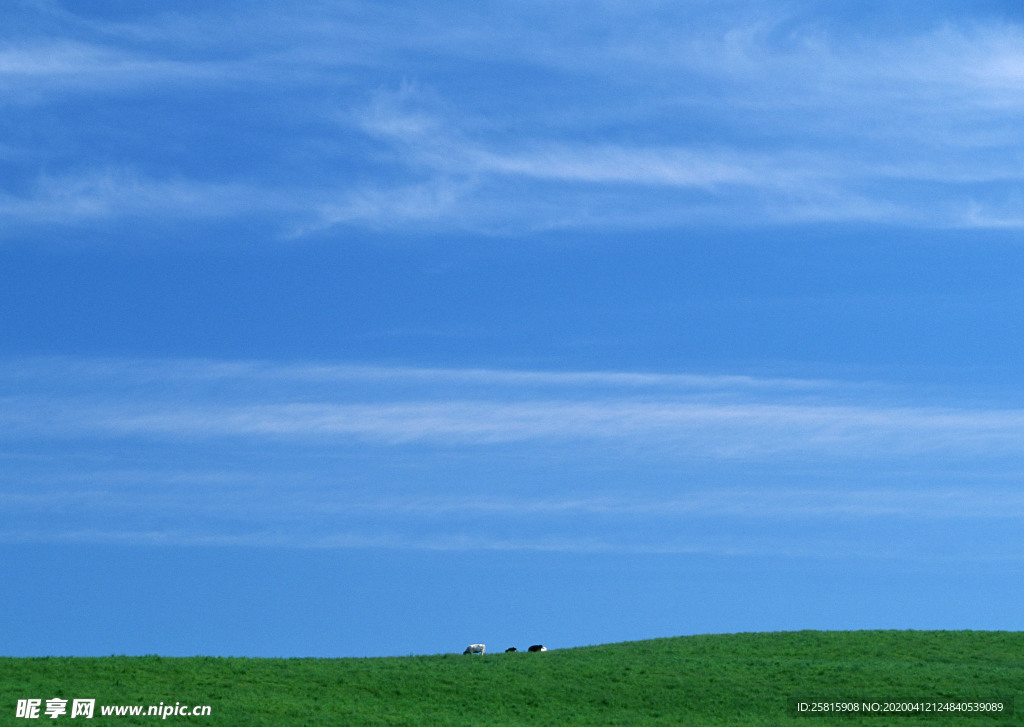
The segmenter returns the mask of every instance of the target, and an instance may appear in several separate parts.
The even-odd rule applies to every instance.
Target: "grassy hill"
[[[1024,632],[808,632],[693,636],[550,651],[542,654],[445,655],[360,659],[289,659],[125,657],[0,659],[0,725],[54,723],[43,712],[47,698],[96,698],[95,718],[84,724],[154,724],[160,717],[101,717],[99,705],[211,705],[211,716],[169,716],[164,723],[219,725],[798,725],[1024,725],[1022,714],[964,712],[901,714],[798,714],[793,700],[875,702],[989,702],[1017,697],[1024,712]],[[15,718],[16,701],[30,697],[44,700],[38,720]],[[81,723],[63,714],[57,720]]]

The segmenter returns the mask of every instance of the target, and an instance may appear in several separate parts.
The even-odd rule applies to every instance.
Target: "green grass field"
[[[531,653],[464,656],[460,654],[360,659],[265,659],[200,657],[0,658],[0,724],[83,723],[88,724],[325,725],[795,725],[985,725],[1024,724],[1021,714],[1008,712],[1015,697],[1024,711],[1024,632],[907,631],[803,632],[681,637]],[[1004,701],[1007,711],[1000,714],[975,712],[875,714],[795,713],[793,698],[809,701],[966,703]],[[211,705],[211,716],[101,716],[100,705],[156,705],[161,704]],[[65,714],[51,720],[45,713],[46,699],[95,698],[97,707],[92,720]],[[42,699],[39,718],[16,718],[18,699]]]

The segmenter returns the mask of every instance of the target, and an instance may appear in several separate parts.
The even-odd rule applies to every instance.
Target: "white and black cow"
[[[505,653],[513,653],[517,652],[517,648],[515,647],[510,647],[505,650]]]
[[[465,655],[470,654],[474,654],[483,655],[485,652],[485,644],[469,644],[463,653]]]
[[[534,644],[536,645],[531,645],[528,649],[529,652],[543,652],[547,651],[546,647],[540,644]]]

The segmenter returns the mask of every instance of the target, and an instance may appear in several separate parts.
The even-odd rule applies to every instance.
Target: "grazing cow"
[[[510,647],[505,650],[505,653],[512,653],[517,652],[517,648],[515,647]]]
[[[528,649],[529,652],[543,652],[547,651],[546,647],[540,644],[534,644],[536,645],[531,645]]]
[[[463,653],[464,655],[469,654],[474,654],[483,655],[485,652],[485,644],[470,644]]]

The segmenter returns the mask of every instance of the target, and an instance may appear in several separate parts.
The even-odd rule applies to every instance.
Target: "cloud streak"
[[[594,46],[567,44],[566,57],[587,59],[575,70],[582,75],[628,74],[632,88],[661,83],[671,74],[693,81],[655,103],[648,97],[631,95],[633,129],[660,142],[638,146],[633,140],[566,141],[567,129],[546,121],[539,109],[532,125],[511,144],[470,118],[437,104],[436,91],[407,84],[391,95],[380,94],[359,121],[370,134],[393,142],[396,155],[418,170],[432,170],[441,178],[461,177],[471,184],[459,208],[473,218],[494,214],[489,195],[506,196],[513,179],[563,183],[568,188],[539,187],[536,201],[519,191],[522,214],[540,218],[553,214],[540,202],[545,195],[560,194],[566,211],[546,225],[659,225],[693,222],[735,223],[738,218],[754,223],[853,221],[932,227],[1005,227],[1014,219],[969,213],[971,205],[1002,205],[1013,189],[986,190],[985,183],[1017,185],[1024,180],[1013,127],[1019,111],[1018,76],[1020,27],[1002,25],[959,27],[947,24],[889,37],[852,39],[834,36],[811,23],[801,26],[759,19],[695,37],[678,27],[637,44],[625,40]],[[699,142],[686,137],[691,115],[733,130],[744,127],[743,116],[757,117],[774,143],[752,134]],[[619,109],[591,108],[570,126],[581,139],[593,138],[602,118],[612,127],[630,126]],[[651,194],[651,187],[705,192],[691,197]],[[924,196],[914,186],[923,181],[932,185]],[[447,219],[451,206],[440,206],[436,216]],[[684,118],[670,127],[668,118]]]
[[[0,361],[0,425],[4,474],[0,476],[0,541],[185,546],[375,549],[836,558],[986,560],[1001,562],[1021,554],[1013,525],[1024,513],[1024,501],[1013,484],[1024,463],[1024,410],[915,402],[894,387],[836,381],[629,372],[454,369],[245,361],[42,358]],[[899,532],[898,549],[885,536]]]
[[[139,364],[130,397],[118,392],[132,379],[115,373],[134,369],[130,361],[85,364],[77,373],[88,386],[79,392],[58,374],[60,362],[41,367],[44,375],[26,374],[17,363],[5,366],[9,377],[21,371],[23,395],[4,398],[0,428],[10,436],[52,437],[115,436],[198,439],[231,437],[321,441],[364,441],[393,446],[422,442],[443,446],[488,446],[522,442],[604,442],[655,449],[690,456],[741,458],[806,455],[847,458],[945,453],[966,456],[1018,456],[1024,453],[1024,410],[845,402],[862,394],[836,383],[758,380],[741,377],[708,377],[607,373],[428,370],[378,367],[276,367],[226,362]],[[221,381],[215,391],[202,381],[212,377]],[[176,392],[170,401],[164,391]]]
[[[214,219],[266,213],[270,210],[281,211],[289,206],[285,200],[271,192],[235,183],[203,182],[181,178],[166,180],[148,178],[129,169],[104,169],[88,174],[41,177],[29,193],[24,195],[0,194],[0,216],[12,224],[49,224],[68,225],[95,220],[141,218]]]
[[[118,168],[152,170],[136,181],[114,179],[107,162],[79,158],[77,170],[22,170],[19,184],[0,199],[0,218],[38,225],[120,219],[227,218],[258,214],[276,219],[282,236],[322,235],[341,225],[379,229],[464,230],[494,234],[526,230],[836,222],[893,224],[917,227],[1013,229],[1020,226],[1019,201],[1024,173],[1019,145],[1024,27],[993,15],[953,16],[940,9],[861,32],[835,20],[830,10],[772,3],[599,5],[569,4],[556,14],[537,4],[383,8],[371,3],[349,2],[243,11],[231,6],[193,16],[166,12],[129,21],[105,21],[59,9],[23,13],[30,31],[0,47],[0,83],[8,103],[43,107],[69,94],[108,100],[142,93],[172,109],[184,95],[201,91],[221,118],[253,118],[253,103],[270,121],[247,140],[281,152],[273,162],[241,163],[198,180],[126,152]],[[43,181],[28,197],[12,190],[32,177]],[[32,126],[36,112],[21,108],[19,124]],[[202,139],[195,137],[196,156],[185,166],[200,167]],[[132,122],[115,132],[130,140]],[[39,158],[41,149],[25,148],[25,158]]]

